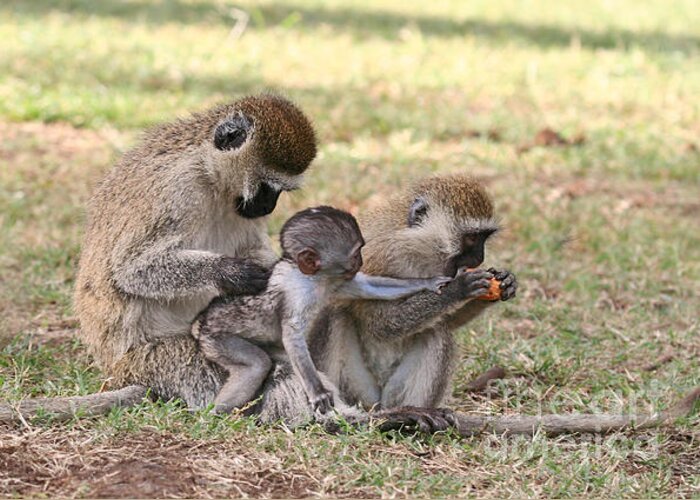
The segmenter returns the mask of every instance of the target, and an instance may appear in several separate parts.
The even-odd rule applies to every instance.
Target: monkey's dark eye
[[[216,128],[214,135],[214,145],[218,150],[227,151],[240,148],[247,140],[252,124],[248,118],[242,114],[239,114],[219,124]]]
[[[462,236],[462,249],[469,249],[480,245],[482,246],[490,236],[498,231],[495,229],[484,229],[477,232],[467,233]]]
[[[478,239],[475,235],[465,235],[463,238],[462,243],[462,247],[463,249],[467,249],[471,248],[477,243]]]
[[[408,226],[413,227],[419,224],[424,219],[427,214],[428,209],[428,205],[426,201],[421,198],[417,198],[412,204],[409,210],[408,221]]]

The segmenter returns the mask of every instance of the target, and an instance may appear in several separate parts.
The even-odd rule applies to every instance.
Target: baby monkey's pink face
[[[296,262],[301,272],[308,275],[322,274],[332,277],[340,277],[347,280],[353,279],[362,266],[362,259],[361,250],[365,243],[363,238],[354,238],[352,244],[348,245],[341,241],[336,242],[330,241],[325,242],[324,249],[320,251],[312,248],[306,248],[297,255]]]
[[[348,280],[353,279],[357,273],[361,269],[363,261],[362,260],[361,250],[364,245],[364,241],[360,239],[352,248],[346,262],[347,263],[343,277]]]

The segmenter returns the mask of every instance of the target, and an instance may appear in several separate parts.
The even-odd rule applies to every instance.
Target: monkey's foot
[[[326,414],[333,408],[334,404],[334,400],[332,392],[328,391],[323,391],[314,396],[310,398],[310,403],[314,413]]]
[[[408,406],[388,410],[384,410],[376,414],[373,418],[382,419],[378,429],[383,431],[394,430],[398,430],[402,432],[414,433],[418,432],[428,434],[445,431],[456,426],[458,421],[455,413],[451,410],[444,408],[425,408]]]

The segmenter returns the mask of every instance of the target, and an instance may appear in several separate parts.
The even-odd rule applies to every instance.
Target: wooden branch
[[[512,416],[479,416],[456,413],[457,419],[456,429],[459,434],[466,437],[486,433],[494,433],[502,435],[532,435],[539,431],[551,435],[567,433],[590,433],[601,434],[629,429],[639,430],[656,427],[680,417],[689,415],[695,404],[700,398],[700,387],[697,387],[684,398],[666,411],[651,415],[580,414],[558,414],[535,416],[516,415]]]
[[[113,407],[128,407],[140,403],[147,394],[147,388],[137,385],[132,385],[118,390],[81,396],[53,398],[37,398],[24,400],[14,404],[0,403],[0,423],[7,423],[18,422],[42,414],[50,416],[56,421],[65,421],[77,416],[94,416],[108,413]]]

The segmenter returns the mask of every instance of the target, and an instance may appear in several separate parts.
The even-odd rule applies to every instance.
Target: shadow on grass
[[[491,21],[480,19],[453,19],[447,17],[412,15],[383,11],[371,11],[347,7],[333,9],[316,8],[279,2],[249,9],[253,19],[252,28],[257,29],[279,25],[292,29],[311,29],[324,25],[361,37],[396,38],[402,27],[415,26],[425,35],[439,37],[473,36],[497,43],[521,42],[546,48],[567,46],[576,38],[585,49],[608,49],[636,47],[659,52],[676,51],[686,53],[700,52],[700,37],[680,34],[675,35],[657,31],[635,31],[619,28],[611,28],[601,31],[586,29],[568,29],[546,24],[527,24],[515,21]],[[40,16],[52,11],[89,16],[113,17],[154,24],[171,23],[196,23],[229,25],[233,23],[225,8],[219,8],[213,3],[186,3],[181,0],[170,0],[154,3],[143,0],[124,2],[120,0],[32,0],[12,0],[4,3],[0,10],[10,10],[20,16]]]

